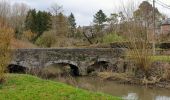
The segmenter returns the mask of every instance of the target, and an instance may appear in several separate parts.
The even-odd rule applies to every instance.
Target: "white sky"
[[[35,8],[41,10],[46,10],[51,7],[51,5],[56,3],[63,6],[65,15],[69,15],[71,12],[75,15],[77,24],[82,26],[83,25],[89,25],[93,20],[93,15],[100,9],[101,9],[108,15],[110,15],[110,13],[114,13],[120,11],[121,7],[122,9],[122,4],[128,5],[127,4],[131,3],[129,2],[136,2],[134,3],[138,4],[145,0],[7,0],[13,3],[16,2],[22,2],[28,4],[30,7]],[[159,11],[162,12],[170,17],[170,9],[166,9],[156,4],[156,7],[158,7]],[[166,5],[170,5],[170,0],[158,0],[168,4]],[[149,0],[147,1],[151,1],[153,0]]]

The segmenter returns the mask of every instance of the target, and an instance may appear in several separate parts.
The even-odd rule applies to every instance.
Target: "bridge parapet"
[[[87,68],[92,62],[101,61],[101,60],[109,62],[114,62],[118,59],[123,58],[125,54],[125,50],[123,49],[102,48],[76,48],[72,49],[64,48],[52,48],[48,49],[18,49],[14,50],[14,54],[12,62],[12,64],[23,66],[30,68],[35,67],[44,67],[47,65],[54,63],[66,63],[77,66],[80,70],[81,74],[83,74]]]

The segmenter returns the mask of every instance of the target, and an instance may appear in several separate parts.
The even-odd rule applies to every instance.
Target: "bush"
[[[12,29],[7,28],[3,27],[4,28],[0,28],[0,83],[2,83],[4,81],[5,77],[5,72],[8,62],[9,64],[10,58],[10,42],[12,38],[12,33],[13,33]]]
[[[132,23],[128,25],[129,31],[128,30],[129,34],[128,32],[129,36],[128,39],[127,39],[129,43],[129,47],[127,56],[130,61],[133,61],[136,67],[135,72],[135,76],[139,78],[148,78],[149,76],[148,70],[151,68],[152,59],[151,55],[153,55],[153,49],[154,49],[149,42],[151,41],[147,39],[146,34],[150,34],[141,26],[137,26],[136,22]]]
[[[46,31],[48,32],[44,32],[42,36],[41,36],[36,40],[36,44],[39,46],[44,47],[50,47],[56,42],[56,38],[55,34],[51,31]]]
[[[119,42],[125,41],[124,40],[124,38],[114,33],[112,33],[104,35],[103,39],[102,37],[102,42],[105,43]]]
[[[22,39],[25,40],[32,41],[35,36],[35,33],[31,32],[31,30],[26,30],[28,31],[24,31],[22,35]]]

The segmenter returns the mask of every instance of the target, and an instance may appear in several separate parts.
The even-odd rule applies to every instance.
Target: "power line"
[[[155,3],[167,9],[170,9],[170,5],[168,5],[158,0],[156,0]],[[148,0],[146,1],[153,2],[153,0],[152,0]]]
[[[157,0],[156,3],[161,6],[165,8],[170,9],[170,5],[169,7],[167,4],[162,3]]]
[[[158,2],[168,7],[170,7],[170,5],[166,5],[168,4],[161,2],[163,1],[157,0]]]

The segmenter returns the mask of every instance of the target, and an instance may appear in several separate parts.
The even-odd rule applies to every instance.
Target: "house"
[[[93,33],[94,33],[94,29],[93,26],[83,26],[82,29],[84,33],[87,37],[92,37]]]
[[[165,19],[163,22],[162,20],[161,29],[161,33],[162,35],[166,35],[170,33],[170,18]]]

